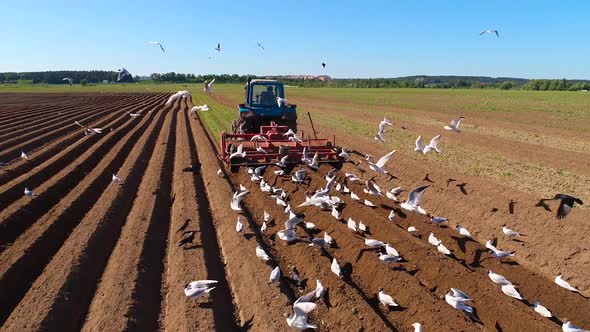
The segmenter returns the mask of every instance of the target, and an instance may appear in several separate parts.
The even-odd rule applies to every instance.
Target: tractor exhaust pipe
[[[315,139],[317,139],[317,134],[315,129],[313,123],[311,116],[311,115],[308,111],[307,114],[309,118],[312,129],[314,136]]]

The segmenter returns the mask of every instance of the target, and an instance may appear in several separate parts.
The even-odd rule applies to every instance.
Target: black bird
[[[190,164],[192,165],[183,169],[183,172],[187,172],[198,173],[200,171],[201,165],[202,164],[199,163],[195,164]]]
[[[569,195],[563,194],[556,194],[553,199],[554,200],[560,200],[560,204],[556,215],[557,219],[564,219],[569,213],[574,206],[574,203],[578,203],[579,205],[583,205],[583,203],[581,199]]]
[[[325,68],[326,66],[326,64],[322,62],[322,67]]]
[[[182,234],[183,238],[179,241],[178,245],[179,247],[185,245],[183,244],[191,243],[194,239],[195,235],[195,231],[187,231]]]

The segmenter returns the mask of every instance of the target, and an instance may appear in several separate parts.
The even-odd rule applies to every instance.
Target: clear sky
[[[590,79],[590,1],[496,0],[442,1],[395,0],[375,1],[320,0],[230,1],[215,0],[203,1],[125,1],[0,0],[2,16],[0,28],[0,71],[79,70],[95,69],[114,70],[123,66],[133,74],[145,75],[153,72],[255,74],[325,74],[335,77],[392,77],[421,74],[432,75],[472,75],[535,78],[571,78]],[[500,37],[478,34],[485,29],[498,29]],[[163,53],[155,46],[146,45],[147,41],[160,41],[167,51]],[[219,41],[222,45],[222,55],[216,55],[213,49]],[[266,50],[258,49],[257,42],[262,43]],[[321,67],[321,61],[327,64],[326,70]]]

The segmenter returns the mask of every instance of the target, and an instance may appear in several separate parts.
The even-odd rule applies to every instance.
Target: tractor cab
[[[296,119],[297,121],[296,105],[291,105],[287,103],[279,103],[279,100],[286,98],[283,84],[275,80],[257,79],[249,79],[244,87],[245,91],[245,103],[238,105],[238,115],[237,119],[234,123],[233,129],[234,133],[258,133],[261,126],[269,125],[272,121],[280,125],[284,125],[296,132],[297,128]]]

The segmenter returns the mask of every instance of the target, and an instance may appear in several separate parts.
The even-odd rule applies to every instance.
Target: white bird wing
[[[414,206],[416,206],[420,205],[421,199],[424,193],[424,191],[430,186],[423,186],[416,188],[410,192],[408,199],[408,203]]]
[[[460,118],[453,119],[451,122],[451,126],[457,128],[458,128],[460,124],[464,118],[465,117],[458,117]]]
[[[439,140],[440,142],[441,135],[436,135],[438,136],[433,137],[428,145],[428,146],[433,148],[437,148],[438,146]]]
[[[425,146],[423,141],[421,135],[416,139],[415,144],[415,151],[419,151],[421,152],[424,148]]]
[[[207,85],[209,89],[211,88],[215,80],[215,78],[213,78]]]
[[[194,281],[189,284],[191,288],[205,288],[209,287],[208,285],[216,283],[218,283],[218,281],[214,280],[197,280],[199,281]]]
[[[316,304],[312,302],[299,302],[293,305],[293,309],[296,315],[305,316],[306,316],[310,313],[316,308]]]
[[[335,258],[334,257],[331,266],[331,271],[339,276],[341,275],[341,270],[339,265]]]
[[[380,158],[376,164],[379,168],[382,168],[396,151],[395,149],[384,156]]]
[[[501,289],[503,293],[511,297],[521,300],[523,299],[521,295],[512,284],[504,284],[506,285],[502,285]]]

